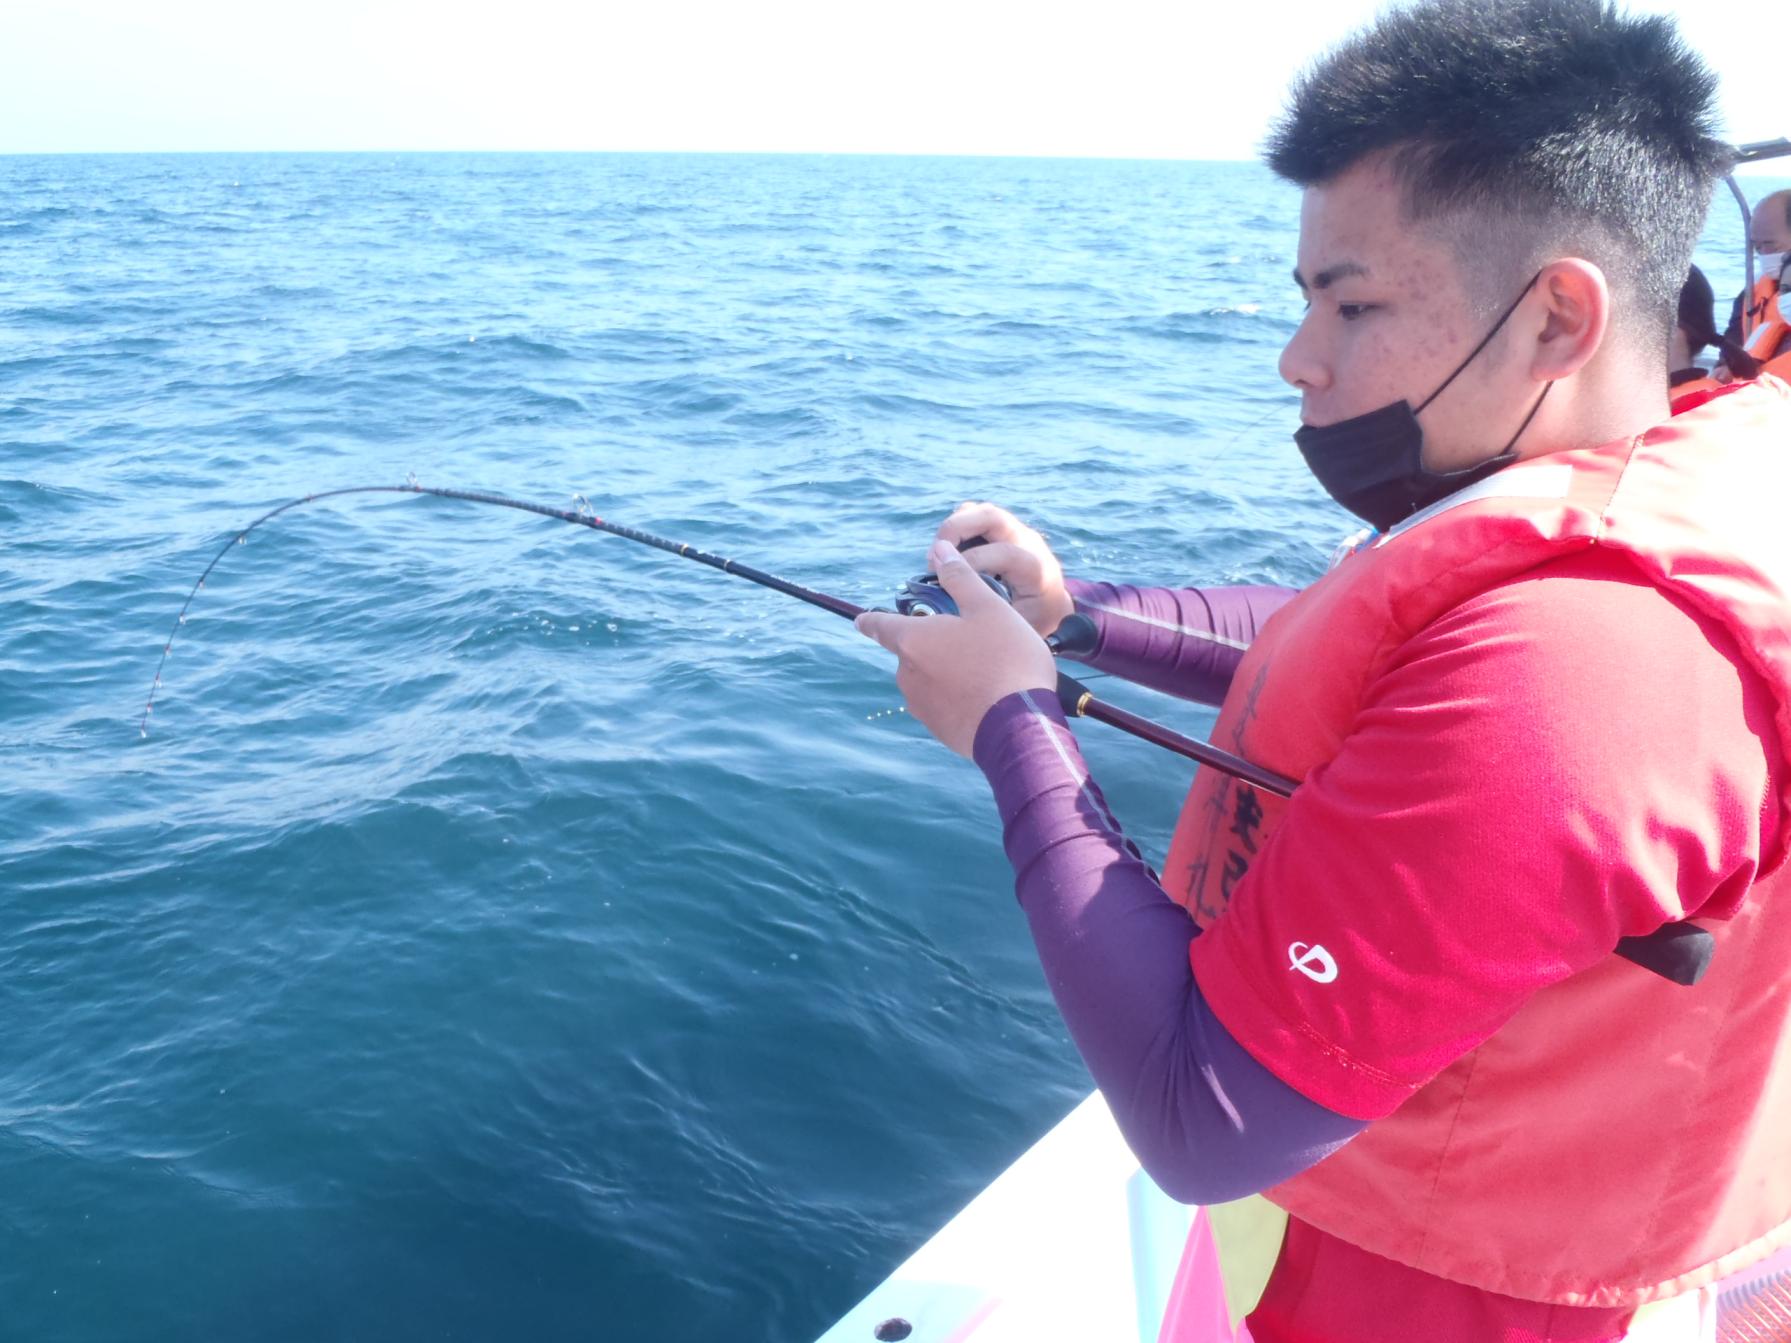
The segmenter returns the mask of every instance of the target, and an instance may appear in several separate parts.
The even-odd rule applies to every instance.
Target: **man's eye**
[[[1355,321],[1371,310],[1374,305],[1355,303],[1340,303],[1337,310],[1340,317],[1345,321]]]

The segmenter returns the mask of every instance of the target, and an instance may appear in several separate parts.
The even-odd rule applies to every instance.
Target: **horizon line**
[[[355,148],[295,148],[0,149],[0,159],[100,157],[352,156],[501,155],[584,156],[637,156],[936,159],[1167,163],[1227,165],[1246,164],[1267,168],[1260,157],[1168,156],[1142,153],[1076,154],[1030,151],[991,152],[919,150],[730,149],[493,148],[425,148],[363,147]],[[1791,177],[1791,160],[1765,159],[1737,165],[1733,171],[1736,176]]]
[[[1071,161],[1118,161],[1212,163],[1261,163],[1256,157],[1199,157],[1152,154],[1078,154],[1026,151],[995,152],[914,150],[750,149],[645,149],[491,148],[427,148],[361,147],[357,148],[318,148],[54,149],[0,149],[0,158],[94,156],[99,157],[203,155],[418,155],[531,154],[554,155],[661,155],[766,157],[960,158],[973,159],[1047,159]]]

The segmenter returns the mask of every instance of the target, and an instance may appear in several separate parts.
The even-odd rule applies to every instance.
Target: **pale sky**
[[[1378,8],[1369,0],[1236,0],[1223,4],[1138,0],[653,0],[630,4],[544,0],[306,0],[0,0],[0,153],[217,150],[657,150],[922,153],[1229,159],[1251,158],[1294,70]],[[1758,77],[1758,22],[1721,23],[1709,1],[1643,0],[1634,8],[1679,14],[1687,37],[1722,74],[1729,134],[1746,142],[1791,133],[1782,92]]]

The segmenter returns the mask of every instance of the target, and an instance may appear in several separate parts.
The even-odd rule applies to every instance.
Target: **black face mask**
[[[1536,282],[1539,275],[1531,280],[1483,339],[1415,412],[1406,399],[1328,426],[1302,426],[1292,435],[1311,472],[1335,501],[1377,529],[1384,532],[1413,513],[1515,462],[1514,445],[1536,414],[1553,383],[1548,383],[1502,452],[1474,466],[1451,472],[1433,472],[1422,464],[1423,432],[1416,416],[1435,400],[1492,340]]]

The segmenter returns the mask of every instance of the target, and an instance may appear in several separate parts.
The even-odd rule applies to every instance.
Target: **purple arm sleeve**
[[[1266,619],[1296,594],[1294,589],[1268,586],[1174,589],[1137,587],[1068,579],[1065,584],[1079,611],[1093,618],[1101,634],[1094,651],[1083,660],[1099,670],[1187,699],[1218,706],[1223,699],[1241,656]]]
[[[1090,776],[1053,693],[1041,689],[1009,696],[992,708],[979,726],[973,753],[994,789],[1018,892],[1046,977],[1068,1029],[1134,1154],[1161,1188],[1184,1203],[1216,1203],[1259,1191],[1298,1173],[1346,1142],[1367,1125],[1327,1110],[1286,1085],[1244,1051],[1212,1014],[1192,977],[1188,946],[1198,930],[1186,911],[1171,900],[1117,825]]]

